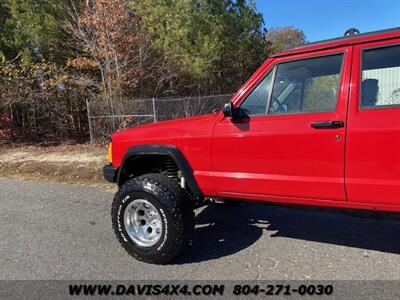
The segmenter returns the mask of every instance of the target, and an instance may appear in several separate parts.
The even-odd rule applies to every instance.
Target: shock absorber
[[[174,161],[170,158],[168,158],[165,162],[165,166],[168,178],[169,177],[178,180],[178,172],[179,170]]]

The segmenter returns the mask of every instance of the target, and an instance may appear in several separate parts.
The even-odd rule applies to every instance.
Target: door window
[[[240,107],[246,114],[250,116],[259,115],[265,115],[267,110],[267,102],[270,92],[273,75],[273,72],[270,72],[261,82],[249,95],[244,101]]]
[[[343,58],[343,54],[334,55],[314,58],[284,63],[279,65],[276,73],[276,78],[273,85],[271,104],[269,111],[270,114],[304,113],[311,112],[324,112],[335,111],[338,98],[338,94]]]
[[[375,49],[365,50],[362,53],[362,71],[361,94],[361,108],[371,108],[400,105],[400,46],[393,46],[391,47],[379,48]]]

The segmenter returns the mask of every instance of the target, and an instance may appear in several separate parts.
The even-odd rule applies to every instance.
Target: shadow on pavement
[[[181,264],[206,261],[234,254],[250,246],[260,239],[264,231],[273,238],[280,237],[302,240],[391,253],[400,254],[400,221],[394,220],[378,219],[349,215],[340,212],[322,211],[313,210],[308,208],[299,208],[264,205],[257,203],[244,203],[236,208],[227,208],[220,206],[212,205],[205,208],[196,216],[196,226],[193,243],[174,263]]]

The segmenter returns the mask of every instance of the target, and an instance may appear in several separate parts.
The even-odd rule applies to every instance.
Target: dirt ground
[[[106,182],[103,178],[102,168],[107,162],[107,151],[106,146],[102,145],[82,144],[84,145],[67,145],[46,147],[32,146],[26,146],[4,145],[0,147],[0,176],[4,177],[44,181],[58,181],[73,184],[95,186],[113,189],[113,185]]]

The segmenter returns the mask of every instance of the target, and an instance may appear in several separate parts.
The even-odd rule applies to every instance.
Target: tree
[[[129,8],[124,0],[88,0],[80,7],[73,2],[67,9],[70,17],[68,25],[69,30],[75,38],[76,57],[69,62],[70,65],[82,70],[87,69],[96,69],[100,72],[101,92],[110,101],[118,100],[125,95],[141,95],[143,90],[150,94],[155,94],[163,85],[169,79],[174,76],[174,62],[166,53],[162,56],[157,53],[152,45],[153,42],[142,25],[141,18],[137,13]]]
[[[143,23],[153,40],[153,47],[164,55],[173,55],[179,63],[183,73],[187,73],[199,79],[205,79],[212,68],[212,64],[218,57],[219,48],[218,41],[217,27],[213,25],[209,13],[202,14],[205,10],[201,3],[191,0],[150,0],[138,1],[134,0],[130,2],[131,7],[141,16]]]
[[[270,50],[272,54],[297,47],[305,44],[306,38],[304,32],[300,29],[292,27],[284,27],[282,28],[270,28],[267,32],[266,39],[270,46]]]
[[[220,63],[217,67],[222,73],[216,82],[220,82],[223,78],[223,83],[229,91],[236,90],[260,65],[268,55],[267,43],[265,39],[265,29],[263,26],[263,17],[261,13],[257,12],[254,1],[248,1],[241,0],[237,1],[226,1],[228,4],[223,18],[219,18],[217,13],[216,17],[223,29],[220,38],[223,42],[223,51]]]
[[[122,98],[149,97],[172,95],[196,95],[218,93],[229,93],[237,89],[264,60],[271,50],[275,52],[304,43],[305,37],[301,30],[291,28],[271,29],[266,36],[262,15],[257,11],[255,0],[1,0],[0,5],[0,115],[5,115],[15,126],[23,131],[25,137],[43,137],[55,132],[55,136],[68,136],[70,127],[79,132],[87,125],[82,117],[86,113],[84,99],[99,100],[106,99],[104,105],[117,114]]]
[[[141,61],[141,54],[137,44],[139,37],[137,17],[128,10],[123,0],[93,0],[91,1],[86,1],[81,9],[72,2],[72,6],[68,10],[70,17],[69,29],[74,36],[77,42],[75,45],[80,55],[68,63],[79,69],[85,69],[98,68],[101,74],[102,92],[112,98],[116,94],[136,87],[140,75],[143,71],[140,65]]]
[[[65,41],[69,40],[66,33],[62,27],[65,15],[60,5],[65,0],[3,0],[0,4],[0,114],[8,121],[9,130],[25,141],[54,140],[71,137],[76,140],[82,140],[86,138],[86,131],[85,104],[83,100],[92,92],[90,84],[81,85],[85,80],[85,76],[80,75],[78,81],[76,74],[70,69],[65,67],[66,57],[72,53],[65,45]]]
[[[18,57],[21,62],[29,63],[35,57],[40,53],[42,57],[55,61],[65,56],[68,50],[60,44],[66,40],[60,26],[64,16],[60,8],[59,3],[63,0],[53,0],[49,1],[41,0],[36,1],[24,0],[3,0],[0,4],[0,55],[5,59],[11,60]]]
[[[90,78],[82,85],[85,80],[81,73],[77,78],[70,70],[67,70],[54,63],[50,63],[41,58],[37,58],[36,61],[28,64],[9,61],[1,62],[0,67],[0,114],[10,120],[9,125],[12,125],[11,131],[24,141],[58,141],[69,138],[78,141],[84,141],[87,137],[87,122],[84,99],[90,96],[91,91]]]
[[[246,78],[261,62],[266,56],[262,14],[257,13],[254,1],[237,0],[145,0],[141,1],[131,0],[129,3],[133,10],[141,16],[143,23],[153,40],[153,47],[162,54],[174,57],[179,65],[180,77],[177,88],[183,93],[219,92],[224,91],[230,92],[243,82]]]

